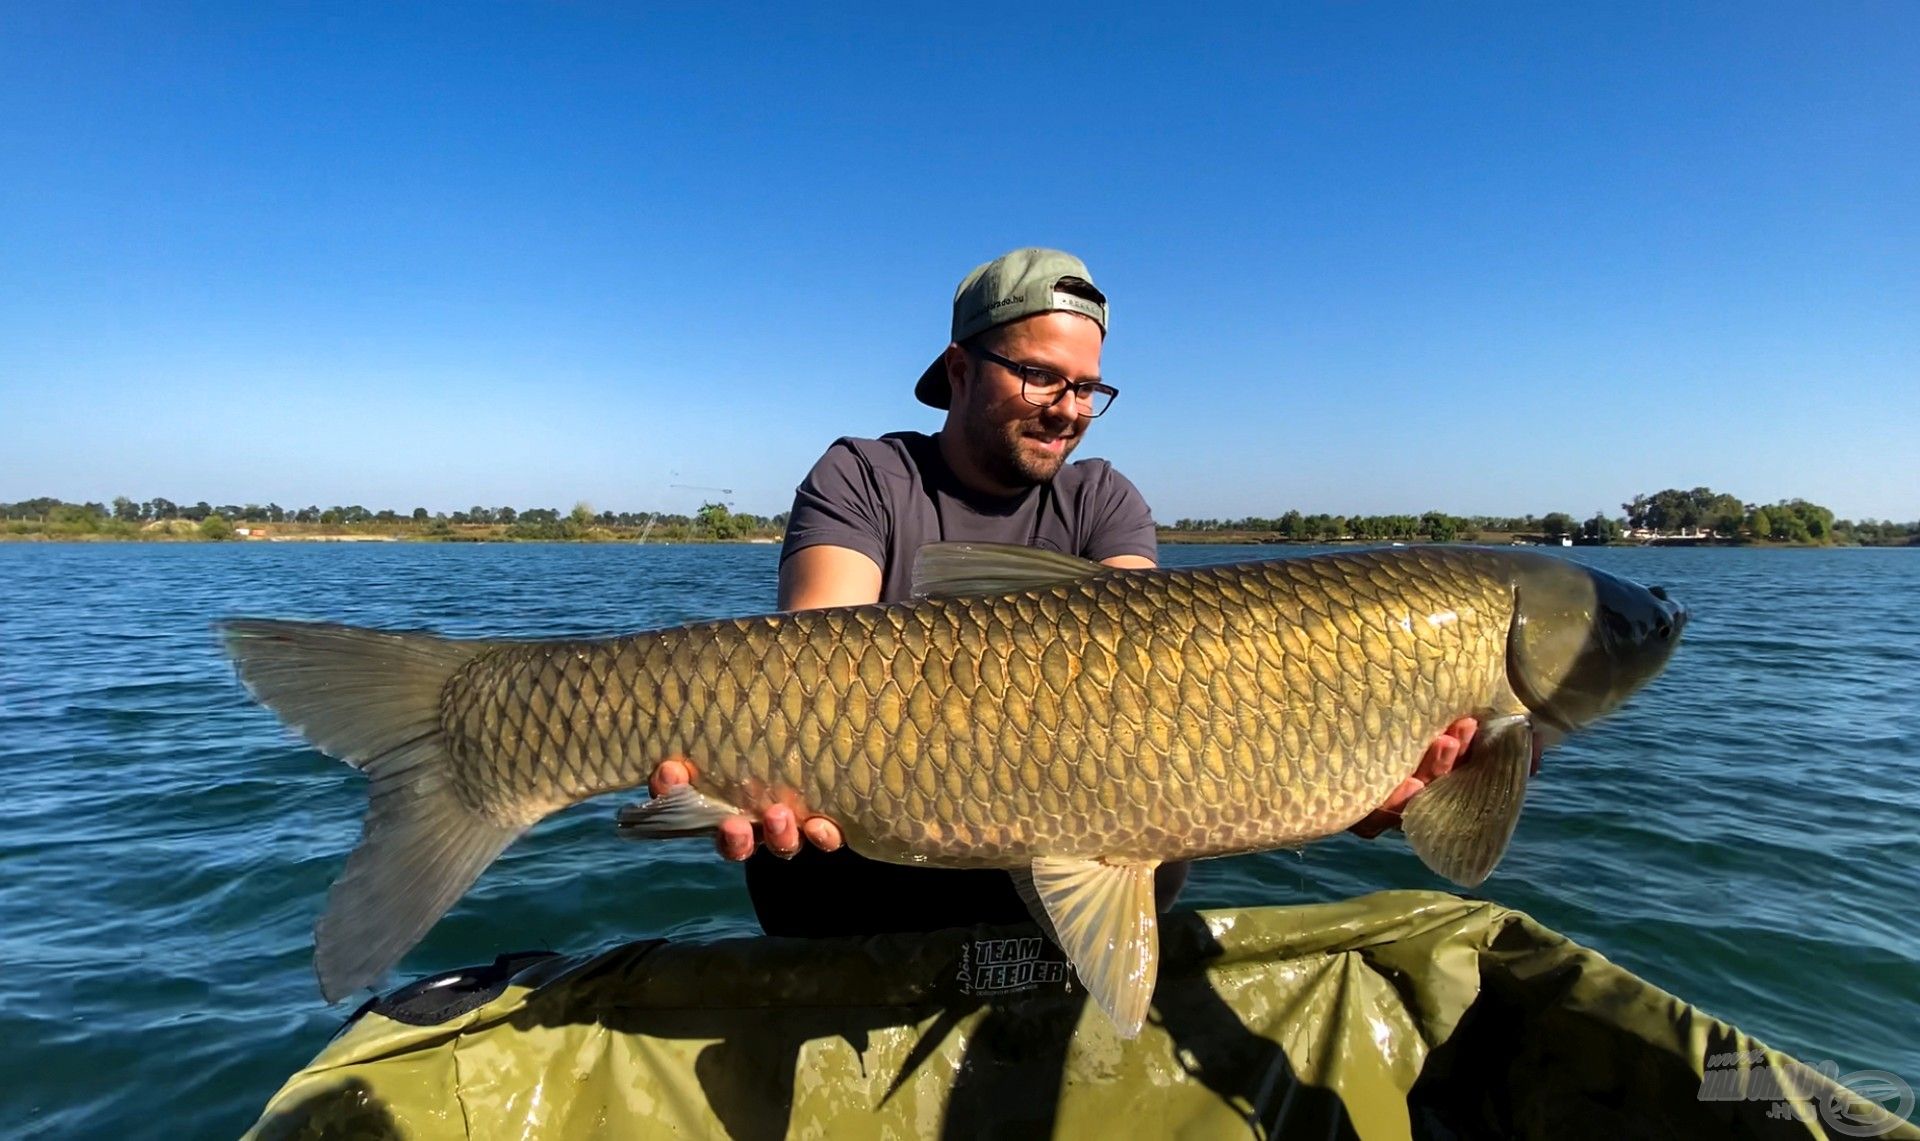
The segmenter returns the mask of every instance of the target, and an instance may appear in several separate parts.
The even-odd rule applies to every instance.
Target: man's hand
[[[790,858],[800,851],[803,837],[824,851],[838,850],[843,844],[843,836],[837,825],[826,817],[813,816],[801,823],[793,810],[783,805],[774,805],[764,811],[760,829],[766,848],[779,857]],[[717,830],[716,849],[725,859],[744,862],[756,847],[755,827],[745,816],[735,816],[723,822]],[[690,783],[693,774],[686,761],[671,759],[659,764],[650,780],[649,787],[652,796],[661,796],[672,786]]]
[[[1413,776],[1407,778],[1379,808],[1348,830],[1370,840],[1387,829],[1399,826],[1404,808],[1413,797],[1434,781],[1451,772],[1459,761],[1468,754],[1468,748],[1478,727],[1477,719],[1461,716],[1430,744]],[[1540,737],[1536,734],[1533,741],[1533,754],[1530,775],[1538,773],[1542,746]]]

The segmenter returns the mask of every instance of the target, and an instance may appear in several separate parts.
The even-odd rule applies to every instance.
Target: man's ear
[[[951,404],[958,405],[961,401],[963,387],[971,380],[971,360],[966,351],[957,343],[950,343],[945,352],[944,361],[947,377],[952,394]]]

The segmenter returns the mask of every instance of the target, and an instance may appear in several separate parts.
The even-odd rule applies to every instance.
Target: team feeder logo
[[[1046,984],[1059,985],[1068,982],[1068,964],[1050,942],[1038,937],[976,940],[964,945],[956,978],[962,994],[989,995],[1023,992]]]

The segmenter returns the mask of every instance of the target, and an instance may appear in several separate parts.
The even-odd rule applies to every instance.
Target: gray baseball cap
[[[954,296],[951,341],[959,342],[998,325],[1048,311],[1076,312],[1094,319],[1105,333],[1109,319],[1106,299],[1094,285],[1086,266],[1077,258],[1061,251],[1042,248],[1021,248],[976,268],[962,280]],[[951,406],[951,391],[944,364],[944,349],[915,384],[914,395],[923,403],[942,410]]]

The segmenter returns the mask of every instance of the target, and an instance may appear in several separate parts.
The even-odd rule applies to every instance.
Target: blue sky
[[[1805,495],[1851,517],[1920,518],[1920,5],[1191,5],[1170,16],[1073,5],[643,11],[600,5],[78,5],[10,3],[0,15],[0,501],[39,495],[444,508],[494,504],[686,509],[701,497],[671,483],[730,486],[736,508],[771,514],[834,436],[938,426],[908,390],[945,339],[953,283],[974,264],[1021,244],[1077,251],[1114,302],[1104,370],[1124,394],[1083,445],[1133,476],[1162,518],[1313,512],[1610,510],[1633,492],[1705,484],[1757,501]]]

